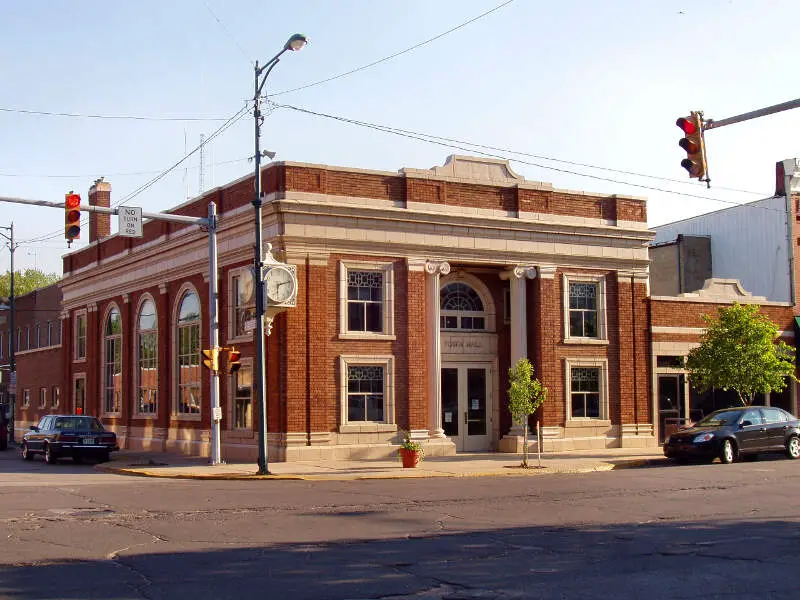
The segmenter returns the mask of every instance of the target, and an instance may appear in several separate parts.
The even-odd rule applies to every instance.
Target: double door
[[[444,364],[441,370],[441,387],[442,427],[446,435],[455,443],[457,452],[489,451],[491,434],[490,417],[491,394],[490,389],[490,365],[483,363]]]

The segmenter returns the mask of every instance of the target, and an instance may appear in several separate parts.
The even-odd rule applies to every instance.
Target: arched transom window
[[[454,282],[443,286],[440,291],[440,328],[448,330],[464,330],[473,331],[486,329],[486,315],[483,302],[477,292],[467,284],[460,282]]]
[[[122,386],[122,323],[119,310],[115,307],[109,311],[104,328],[103,409],[104,413],[120,413]]]
[[[137,357],[138,367],[136,372],[137,378],[137,388],[135,412],[140,415],[149,416],[155,415],[157,411],[158,381],[158,348],[157,344],[158,338],[156,314],[154,303],[148,299],[141,306],[137,322]]]
[[[188,290],[183,296],[181,300],[177,326],[177,361],[178,383],[175,411],[178,415],[200,415],[200,308],[199,299],[196,293]]]

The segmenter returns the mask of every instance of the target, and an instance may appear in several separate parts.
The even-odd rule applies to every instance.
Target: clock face
[[[266,292],[268,300],[277,304],[285,303],[293,297],[295,290],[295,279],[293,274],[287,269],[283,267],[272,267],[267,273],[265,278],[266,286]]]

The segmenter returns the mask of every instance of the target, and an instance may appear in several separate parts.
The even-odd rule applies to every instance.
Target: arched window
[[[187,291],[181,299],[176,332],[177,348],[177,367],[178,381],[175,411],[178,415],[200,415],[200,305],[198,295],[193,291]]]
[[[115,307],[108,312],[104,328],[103,379],[103,413],[120,413],[122,386],[122,323],[119,310]]]
[[[460,282],[455,282],[443,286],[440,291],[440,329],[457,330],[481,331],[486,329],[486,315],[483,303],[477,292],[467,284]]]
[[[153,302],[148,299],[141,306],[137,322],[137,356],[138,368],[136,372],[137,378],[137,388],[135,413],[145,416],[154,416],[157,411],[158,381],[158,338],[156,312]]]

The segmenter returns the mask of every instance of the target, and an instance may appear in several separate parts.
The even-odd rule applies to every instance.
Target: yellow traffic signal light
[[[241,366],[240,360],[241,356],[241,352],[234,347],[230,347],[225,349],[227,353],[226,372],[230,374],[238,371]]]
[[[65,238],[70,242],[75,239],[80,239],[80,195],[71,192],[65,195]]]
[[[201,350],[204,356],[203,362],[204,366],[214,372],[218,371],[218,364],[219,348],[215,346],[214,348]]]
[[[676,120],[676,125],[683,130],[685,137],[679,141],[679,146],[686,151],[687,157],[681,161],[681,166],[688,171],[691,178],[697,178],[701,180],[707,180],[707,169],[705,151],[705,147],[701,113],[693,111],[688,117],[682,117]]]

